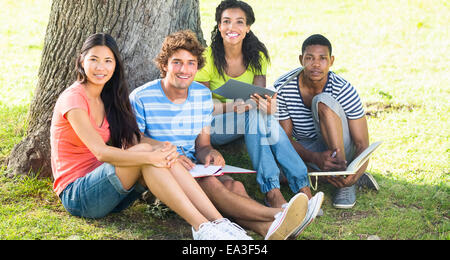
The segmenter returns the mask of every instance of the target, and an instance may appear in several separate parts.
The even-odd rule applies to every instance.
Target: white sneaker
[[[269,228],[268,232],[264,240],[286,240],[302,223],[305,217],[306,213],[308,209],[308,198],[306,194],[302,193],[298,193],[290,200],[288,204],[283,211],[275,215],[275,219]]]
[[[195,231],[193,227],[192,228],[193,239],[196,240],[235,240],[236,238],[228,234],[229,233],[224,232],[214,226],[216,225],[211,222],[205,222],[200,225],[198,231]]]
[[[302,224],[294,231],[291,237],[291,238],[296,239],[309,224],[312,223],[315,218],[318,214],[322,204],[324,196],[323,192],[318,192],[317,194],[308,201],[308,209],[305,217]]]
[[[223,219],[219,219],[212,222],[215,226],[218,229],[234,237],[235,239],[240,240],[253,240],[253,238],[247,235],[245,230],[241,227],[235,223],[232,222],[226,218],[221,218]]]

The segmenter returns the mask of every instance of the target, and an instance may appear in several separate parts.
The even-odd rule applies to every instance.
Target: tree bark
[[[101,32],[108,33],[114,37],[118,43],[125,66],[131,90],[149,81],[159,77],[159,71],[153,62],[160,49],[164,38],[170,33],[184,29],[189,29],[195,32],[201,42],[205,44],[200,24],[199,5],[199,0],[135,0],[131,1],[109,0],[80,0],[74,1],[54,0],[52,4],[49,22],[47,27],[37,85],[28,116],[29,124],[26,137],[14,147],[7,161],[9,175],[36,174],[40,176],[51,176],[50,149],[49,132],[54,104],[61,92],[76,80],[75,67],[75,60],[84,40],[91,34]]]

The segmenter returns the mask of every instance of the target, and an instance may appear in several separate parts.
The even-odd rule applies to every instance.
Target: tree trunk
[[[196,33],[201,42],[205,43],[200,25],[199,0],[135,0],[131,1],[109,0],[79,0],[75,1],[53,0],[49,21],[46,33],[41,63],[38,76],[38,82],[28,115],[29,125],[26,137],[14,147],[7,161],[9,175],[13,175],[34,173],[43,176],[51,176],[50,149],[49,132],[54,104],[61,92],[75,81],[75,60],[83,42],[91,34],[101,32],[109,33],[116,39],[124,62],[130,85],[130,91],[146,82],[159,77],[159,71],[153,62],[160,49],[164,38],[170,33],[184,29],[190,29]]]

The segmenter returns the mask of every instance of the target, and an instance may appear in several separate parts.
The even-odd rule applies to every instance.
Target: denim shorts
[[[112,212],[119,212],[130,206],[147,189],[137,182],[130,190],[125,190],[115,172],[115,167],[109,163],[104,163],[85,176],[78,179],[71,183],[61,192],[60,197],[63,205],[68,212],[75,216],[90,218],[101,218]]]

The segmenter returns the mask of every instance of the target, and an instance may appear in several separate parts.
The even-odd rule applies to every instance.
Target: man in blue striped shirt
[[[197,137],[205,127],[209,127],[212,119],[213,104],[210,90],[194,81],[188,89],[186,99],[181,102],[172,101],[165,92],[161,79],[157,79],[135,89],[130,96],[140,130],[147,136],[153,139],[161,141],[167,141],[177,146],[179,154],[184,155],[191,160],[196,161],[195,150],[195,141]]]
[[[294,147],[303,160],[313,169],[326,171],[345,170],[348,163],[369,146],[368,128],[364,110],[358,94],[353,86],[344,79],[330,70],[334,60],[331,44],[324,36],[316,34],[307,38],[302,45],[302,53],[299,58],[302,66],[289,72],[282,76],[273,85],[278,91],[278,108],[277,115],[281,125],[291,140]],[[352,208],[356,202],[355,189],[355,183],[363,175],[368,163],[367,163],[354,175],[350,175],[346,177],[327,177],[327,180],[339,189],[333,203],[336,208]]]

